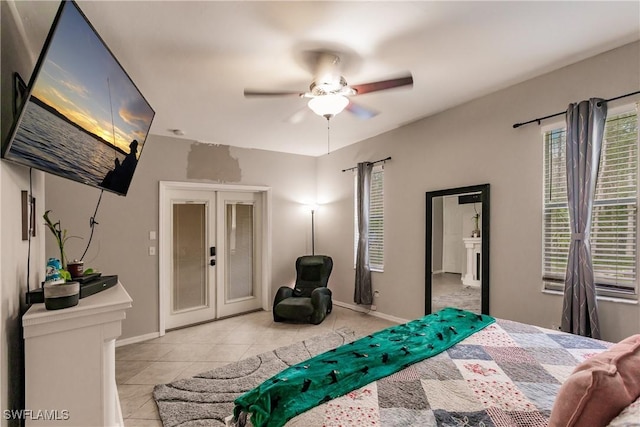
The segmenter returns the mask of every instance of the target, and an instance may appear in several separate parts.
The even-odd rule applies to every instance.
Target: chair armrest
[[[285,299],[293,296],[293,288],[287,287],[288,286],[283,286],[278,289],[278,290],[274,299],[273,307],[274,307],[280,302]]]
[[[317,308],[331,300],[332,293],[330,289],[323,287],[317,288],[312,291],[311,298],[311,302],[315,309]]]
[[[313,307],[313,312],[309,321],[314,324],[320,324],[324,319],[327,313],[331,311],[332,303],[331,298],[333,293],[329,289],[325,287],[313,289],[311,296],[311,303]]]

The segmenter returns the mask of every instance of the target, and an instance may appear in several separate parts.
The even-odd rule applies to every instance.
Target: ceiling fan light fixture
[[[345,109],[349,103],[349,99],[342,95],[329,94],[315,97],[311,99],[308,103],[309,108],[316,114],[324,117],[337,115]]]

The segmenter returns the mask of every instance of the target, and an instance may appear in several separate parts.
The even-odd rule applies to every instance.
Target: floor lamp
[[[308,208],[310,210],[311,214],[311,225],[312,255],[315,255],[315,225],[314,220],[315,212],[319,206],[315,205],[309,205]]]

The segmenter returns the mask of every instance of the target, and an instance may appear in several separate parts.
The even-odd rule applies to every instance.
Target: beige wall
[[[243,184],[272,186],[274,190],[272,290],[291,278],[291,260],[309,249],[309,217],[297,206],[306,199],[312,199],[317,186],[318,203],[316,252],[331,254],[335,262],[331,283],[336,300],[351,304],[353,297],[353,176],[340,170],[355,165],[358,161],[394,157],[385,167],[386,263],[385,273],[374,273],[374,287],[381,292],[377,302],[379,312],[401,318],[414,318],[424,313],[425,191],[487,183],[492,185],[491,276],[491,314],[547,327],[558,323],[562,297],[541,293],[541,210],[542,156],[540,129],[534,125],[513,129],[511,124],[565,109],[568,102],[595,96],[612,97],[639,88],[639,43],[635,43],[496,93],[316,159],[271,152],[195,144],[189,141],[152,136],[147,144],[129,196],[123,198],[106,193],[98,215],[97,239],[86,259],[107,274],[119,274],[135,301],[124,327],[124,338],[157,331],[157,257],[147,256],[148,231],[157,229],[157,186],[159,180],[193,180],[236,183],[238,166]],[[88,235],[88,223],[99,191],[47,175],[47,205],[73,234]],[[600,301],[601,319],[605,339],[616,340],[640,330],[640,312],[637,305]],[[188,154],[193,150],[202,159],[204,150],[211,150],[211,176]],[[122,236],[127,236],[127,243],[122,245]]]
[[[273,190],[273,235],[272,290],[293,280],[293,259],[310,251],[310,214],[302,210],[301,203],[316,198],[322,205],[316,215],[316,252],[332,255],[336,263],[330,284],[336,300],[350,304],[353,299],[353,175],[340,171],[360,161],[394,157],[386,166],[385,209],[386,272],[373,274],[374,287],[382,292],[377,304],[379,312],[409,320],[424,313],[425,191],[487,183],[491,183],[491,311],[493,315],[548,327],[559,320],[561,297],[541,293],[541,217],[542,153],[539,127],[532,125],[514,130],[511,124],[565,109],[568,102],[595,96],[610,97],[640,89],[640,43],[635,43],[482,98],[319,158],[219,146],[203,147],[188,140],[150,136],[128,197],[124,198],[105,192],[98,215],[94,242],[86,258],[88,264],[108,274],[118,274],[135,301],[123,326],[123,337],[135,337],[158,331],[158,257],[148,255],[148,231],[158,231],[158,181],[163,180],[214,182],[271,186]],[[0,341],[1,349],[0,382],[0,408],[22,407],[22,344],[20,324],[26,285],[27,244],[19,236],[19,195],[29,187],[28,169],[0,162]],[[86,239],[71,243],[69,256],[79,256],[89,235],[89,220],[99,196],[98,190],[34,171],[34,193],[38,200],[38,218],[46,205],[70,232]],[[34,64],[20,37],[7,2],[1,2],[1,27],[2,139],[6,137],[11,114],[11,73],[18,70],[26,80]],[[636,304],[600,302],[604,339],[615,340],[640,331],[640,310]],[[44,228],[39,221],[38,235],[32,244],[32,284],[41,281],[45,257],[56,252],[50,243],[44,251]],[[211,159],[210,169],[201,159]],[[3,426],[9,423],[0,417]]]
[[[379,312],[406,319],[418,317],[424,313],[425,192],[456,187],[491,183],[491,237],[490,302],[492,315],[547,327],[560,322],[562,296],[543,294],[541,278],[542,186],[543,155],[540,128],[534,124],[517,129],[512,128],[513,124],[564,110],[570,102],[595,97],[609,98],[640,89],[640,43],[634,43],[495,93],[322,157],[318,162],[319,200],[327,203],[321,210],[318,223],[318,236],[324,250],[338,260],[331,281],[335,299],[349,303],[353,302],[353,194],[352,175],[340,171],[361,161],[371,161],[393,156],[385,167],[385,273],[373,273],[373,286],[381,292],[376,304]],[[617,340],[640,331],[640,311],[638,305],[599,301],[600,319],[605,340]],[[627,99],[614,102],[612,106],[632,102]]]
[[[158,297],[158,256],[148,256],[148,247],[159,242],[149,240],[149,231],[159,231],[159,181],[186,181],[269,186],[272,190],[272,288],[292,282],[295,276],[294,263],[297,256],[310,252],[310,214],[302,209],[303,202],[316,198],[316,159],[312,157],[204,144],[169,137],[149,136],[127,197],[104,192],[96,219],[98,223],[92,244],[85,258],[85,267],[93,267],[108,275],[117,274],[133,299],[133,308],[128,311],[123,327],[122,339],[141,336],[159,331]],[[52,217],[61,220],[62,226],[69,230],[69,234],[83,237],[69,241],[67,254],[69,258],[80,258],[89,238],[89,219],[93,214],[100,190],[46,174],[46,209],[52,210]],[[52,238],[47,240],[47,254],[55,254],[56,248]]]
[[[25,310],[25,297],[27,282],[28,243],[21,239],[21,191],[29,191],[29,169],[0,161],[0,350],[0,411],[7,409],[18,409],[24,407],[23,348],[21,317]],[[17,72],[27,81],[34,65],[29,54],[24,54],[26,47],[14,21],[10,3],[2,1],[0,5],[1,29],[1,66],[0,70],[1,90],[1,127],[0,138],[4,142],[7,138],[13,120],[12,103],[13,72]],[[43,279],[42,274],[44,270],[44,229],[38,221],[36,237],[32,239],[31,250],[31,278],[30,282],[32,287]],[[38,209],[36,215],[41,216],[44,203],[44,174],[35,170],[32,175],[33,196],[37,199]],[[0,425],[19,425],[18,420],[8,420],[0,413]]]

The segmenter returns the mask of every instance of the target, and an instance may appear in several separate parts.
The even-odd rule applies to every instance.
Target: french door
[[[261,273],[260,250],[261,246],[262,222],[259,213],[262,209],[260,195],[256,193],[218,192],[217,203],[217,229],[221,231],[218,241],[217,262],[217,317],[224,317],[259,309],[261,305],[261,290],[260,281]]]
[[[177,187],[161,188],[161,272],[162,318],[166,329],[176,328],[259,309],[262,305],[263,193],[250,191],[230,191],[212,190],[209,186]]]

